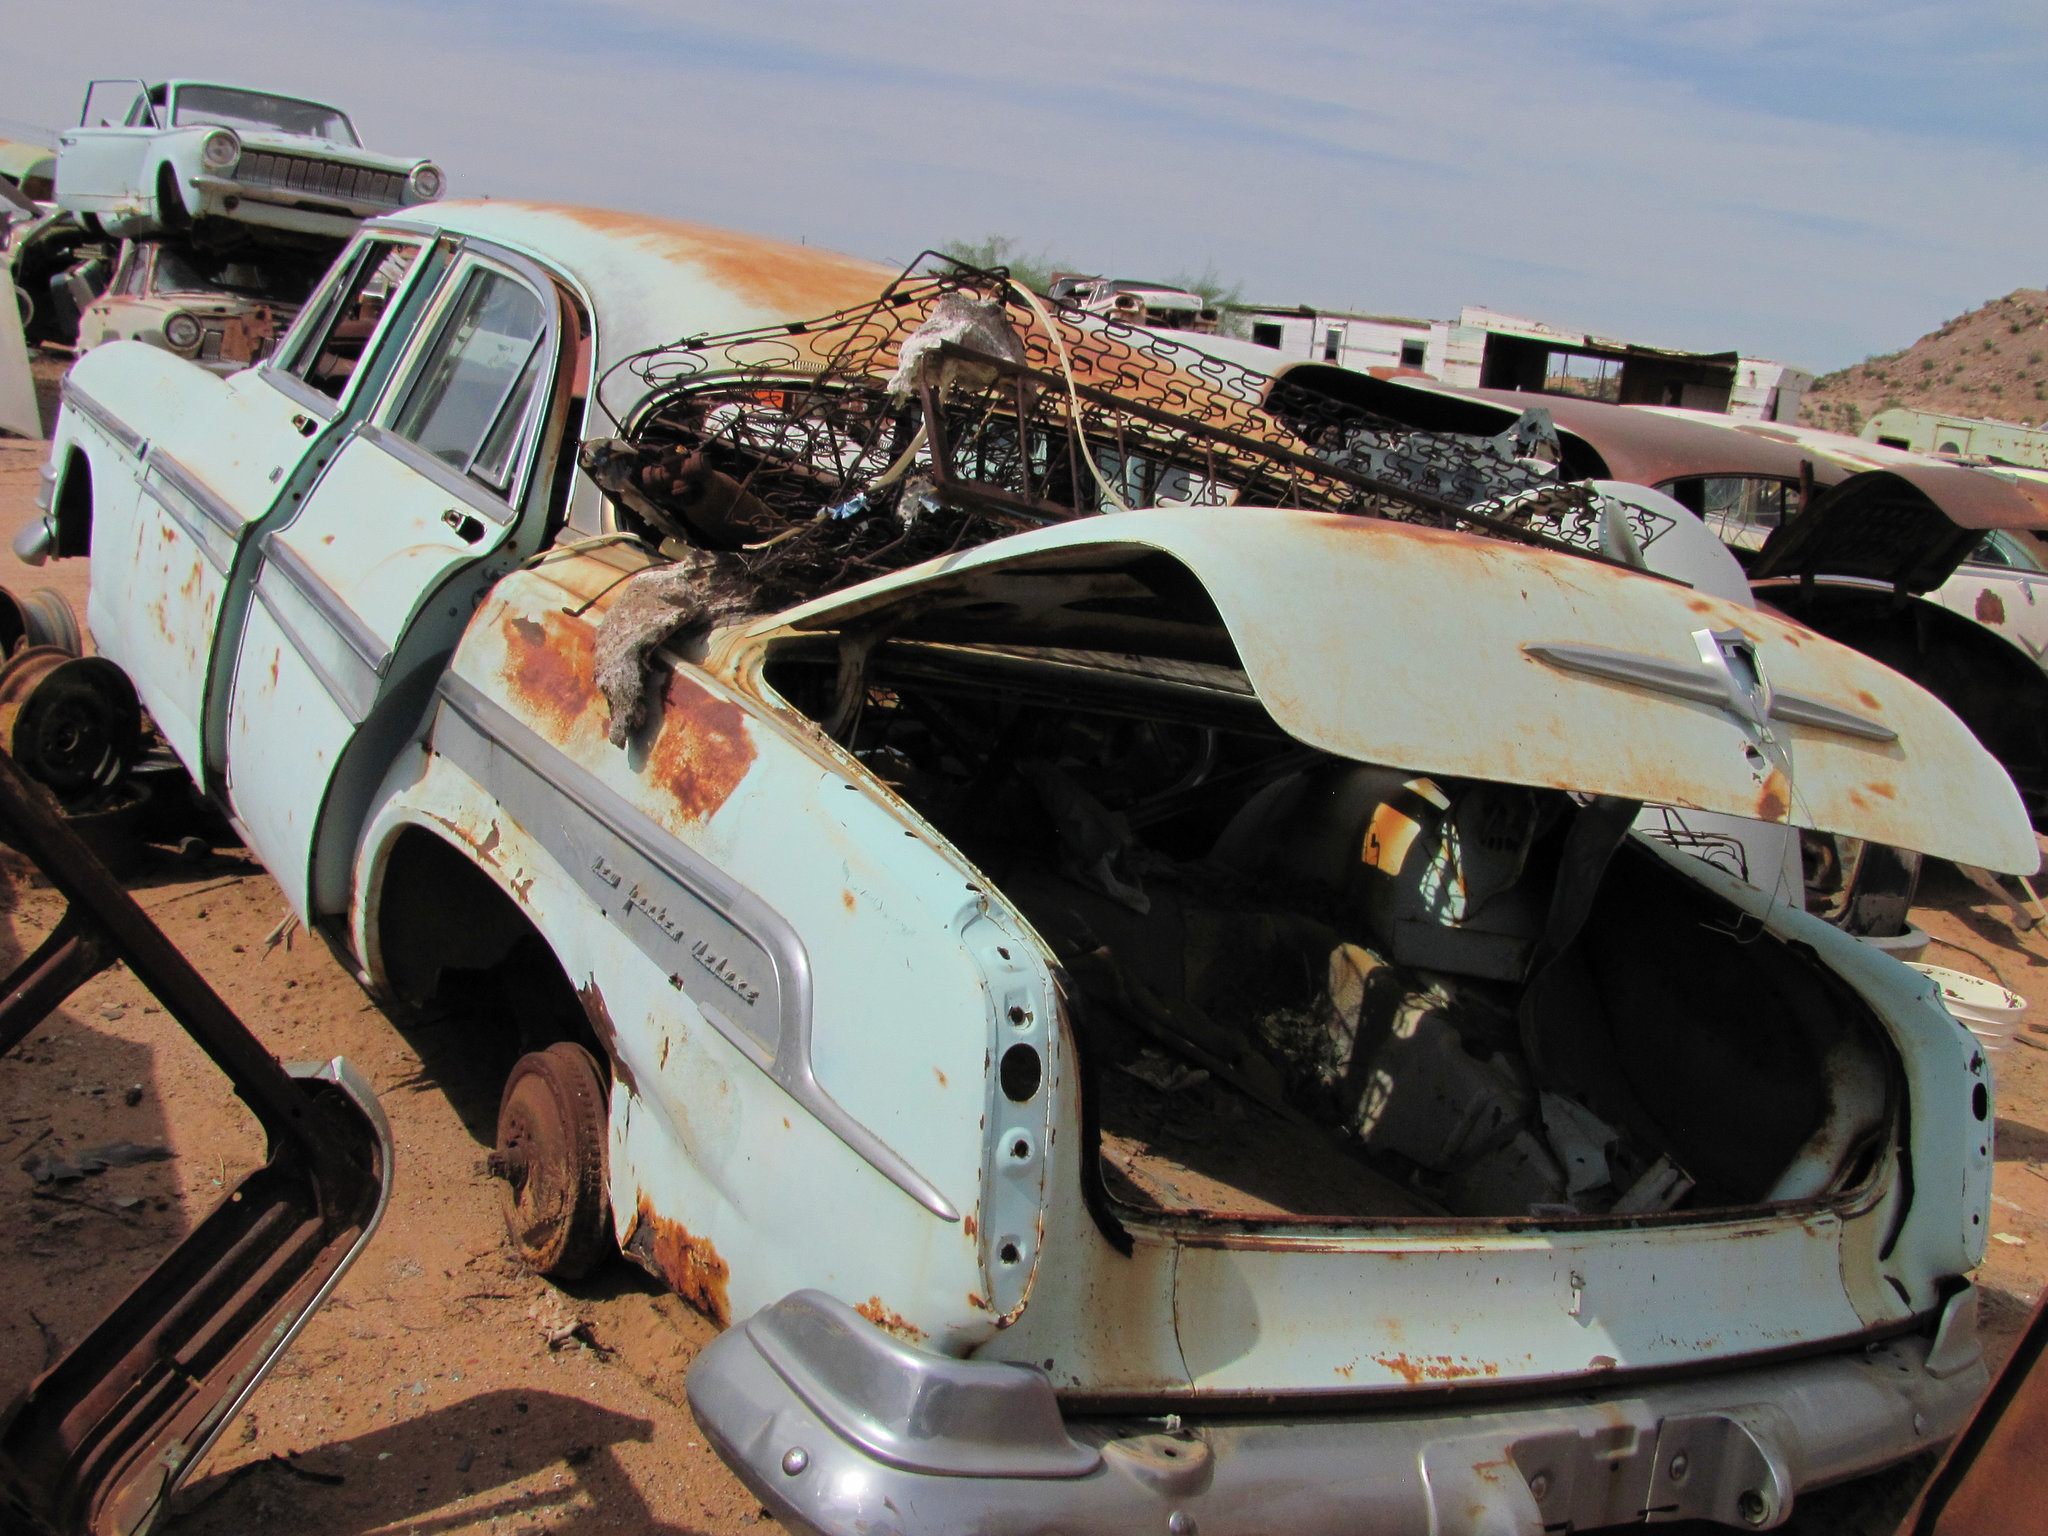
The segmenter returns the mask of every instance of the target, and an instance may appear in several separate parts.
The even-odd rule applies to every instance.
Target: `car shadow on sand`
[[[575,1398],[546,1392],[493,1390],[349,1439],[234,1464],[196,1480],[180,1492],[163,1530],[176,1536],[237,1536],[251,1530],[291,1530],[298,1536],[356,1536],[373,1530],[388,1536],[433,1536],[446,1532],[544,1526],[554,1536],[625,1529],[651,1536],[694,1536],[694,1528],[656,1521],[618,1457],[617,1446],[653,1440],[653,1421],[606,1410]]]

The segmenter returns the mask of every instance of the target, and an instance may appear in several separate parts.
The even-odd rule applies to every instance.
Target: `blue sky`
[[[1259,300],[1443,317],[1471,302],[1664,345],[1743,348],[1821,371],[1905,343],[1963,307],[2048,279],[2048,7],[1996,0],[1924,5],[1838,0],[1523,0],[1006,3],[983,0],[413,0],[65,0],[1,0],[0,116],[60,126],[92,74],[196,74],[293,89],[348,107],[372,143],[441,158],[461,194],[542,197],[653,211],[797,237],[887,261],[947,240],[1003,232],[1092,269],[1156,278],[1211,266]]]

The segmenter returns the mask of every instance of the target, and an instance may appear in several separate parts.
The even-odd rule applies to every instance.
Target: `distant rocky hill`
[[[2029,424],[2048,424],[2048,290],[2022,288],[1953,319],[1900,352],[1868,358],[1863,363],[1820,377],[1803,398],[1801,420],[1811,425],[1854,434],[1878,410],[1900,406]]]

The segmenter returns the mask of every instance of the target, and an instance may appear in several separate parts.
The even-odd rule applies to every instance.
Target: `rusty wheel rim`
[[[581,1275],[604,1256],[610,1233],[604,1174],[605,1116],[602,1084],[595,1062],[581,1046],[565,1042],[520,1058],[507,1083],[499,1111],[497,1147],[490,1161],[491,1172],[501,1180],[501,1197],[510,1238],[525,1263],[544,1274],[568,1279]]]

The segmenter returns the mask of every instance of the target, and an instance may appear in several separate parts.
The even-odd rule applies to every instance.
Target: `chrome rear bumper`
[[[1048,1380],[1025,1366],[946,1359],[899,1343],[834,1298],[798,1291],[715,1340],[692,1365],[687,1386],[693,1412],[715,1447],[787,1528],[833,1536],[1164,1531],[1174,1536],[1254,1534],[1488,1536],[1699,1518],[1756,1530],[1782,1524],[1799,1492],[1875,1470],[1952,1436],[1988,1383],[1974,1328],[1974,1292],[1953,1298],[1933,1339],[1906,1336],[1867,1349],[1628,1390],[1579,1393],[1458,1412],[1359,1414],[1282,1419],[1190,1414],[1184,1421],[1064,1419]]]

